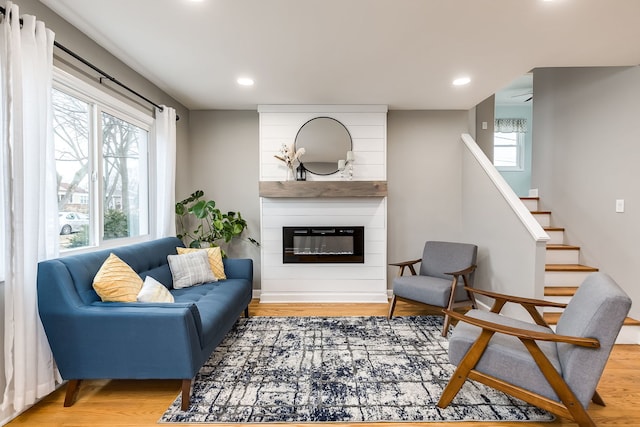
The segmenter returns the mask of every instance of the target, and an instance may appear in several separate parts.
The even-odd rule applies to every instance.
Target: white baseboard
[[[343,292],[339,293],[308,292],[304,293],[296,292],[291,293],[283,292],[260,292],[260,303],[388,303],[387,293],[364,293],[360,292],[356,293],[347,293]]]

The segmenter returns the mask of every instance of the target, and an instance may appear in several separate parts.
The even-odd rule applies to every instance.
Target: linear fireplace
[[[311,226],[309,227],[283,227],[283,263],[364,263],[364,226],[339,227]]]

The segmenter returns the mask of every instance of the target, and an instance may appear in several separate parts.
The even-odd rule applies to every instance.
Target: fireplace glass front
[[[323,227],[283,227],[283,263],[364,263],[364,226],[338,227]]]

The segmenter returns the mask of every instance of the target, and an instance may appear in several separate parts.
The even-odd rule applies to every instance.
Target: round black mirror
[[[305,148],[305,153],[302,158],[304,167],[308,172],[318,175],[330,175],[339,171],[338,166],[339,160],[346,160],[347,152],[352,150],[352,141],[351,136],[347,129],[342,123],[335,119],[328,117],[317,117],[306,122],[299,130],[295,139],[295,151],[301,148]]]

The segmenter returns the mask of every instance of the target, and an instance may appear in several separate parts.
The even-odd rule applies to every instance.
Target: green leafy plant
[[[71,236],[66,247],[67,248],[71,248],[84,247],[89,244],[88,231],[88,226],[83,225],[81,230]]]
[[[223,240],[227,243],[236,237],[240,236],[247,227],[247,222],[242,217],[240,213],[231,211],[223,214],[216,206],[215,200],[205,200],[203,190],[196,190],[189,197],[175,204],[175,211],[178,221],[179,234],[176,236],[191,247],[199,248],[203,246],[203,243],[212,246],[219,246],[218,242]],[[188,228],[190,218],[195,219],[195,228],[190,232]],[[258,246],[260,244],[254,239],[248,237],[249,241]]]

